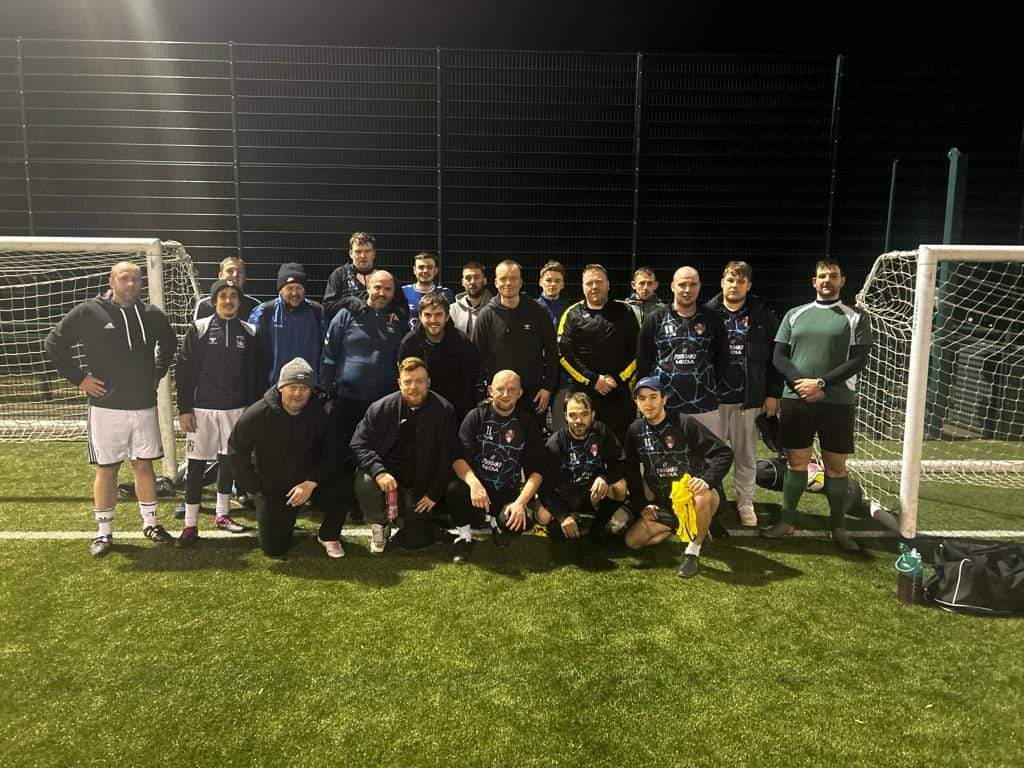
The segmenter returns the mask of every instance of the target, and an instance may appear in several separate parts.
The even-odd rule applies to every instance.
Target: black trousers
[[[487,525],[484,511],[473,506],[471,501],[469,487],[466,483],[456,478],[450,482],[446,496],[448,507],[454,526],[470,525],[476,528],[481,528]],[[515,487],[499,492],[487,487],[487,491],[490,501],[489,514],[497,516],[505,505],[514,501],[522,488]]]
[[[264,553],[270,556],[281,556],[291,548],[293,541],[293,532],[299,508],[288,506],[284,494],[266,495],[261,493],[253,497],[257,515],[259,544]],[[338,539],[351,506],[353,486],[353,468],[347,464],[341,471],[316,488],[314,492],[323,511],[323,518],[317,535],[323,540],[334,540]]]

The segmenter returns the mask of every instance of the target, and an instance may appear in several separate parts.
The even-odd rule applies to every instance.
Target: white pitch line
[[[926,530],[918,532],[918,537],[939,538],[1024,539],[1024,530]],[[34,540],[47,541],[70,540],[90,540],[96,536],[95,531],[0,531],[0,540]],[[200,530],[200,539],[219,539],[252,538],[256,536],[256,530],[252,529],[236,534],[220,530]],[[863,531],[850,531],[851,537],[863,539],[874,539],[897,538],[899,534],[886,530],[867,530]],[[825,530],[811,530],[797,529],[790,538],[829,539],[829,532]],[[343,529],[343,537],[360,538],[370,537],[371,531],[367,525]],[[141,531],[115,531],[114,540],[145,540]],[[760,531],[748,529],[732,529],[729,536],[740,538],[757,538]],[[297,536],[316,535],[316,528],[301,528]],[[484,532],[476,531],[477,538],[486,537]]]

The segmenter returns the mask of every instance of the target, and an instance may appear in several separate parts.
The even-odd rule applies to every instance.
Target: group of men
[[[866,316],[839,301],[844,278],[838,264],[823,259],[814,272],[815,301],[790,310],[781,323],[752,292],[752,270],[744,261],[726,264],[718,296],[700,305],[700,275],[690,266],[674,272],[670,305],[660,302],[653,270],[637,269],[627,301],[610,299],[608,271],[598,263],[583,267],[581,301],[564,302],[565,268],[553,261],[541,268],[539,299],[523,291],[522,267],[510,259],[495,265],[493,296],[482,264],[466,263],[459,296],[437,284],[437,257],[422,252],[413,259],[414,282],[397,292],[393,274],[376,268],[374,238],[359,231],[349,239],[349,262],[332,272],[322,304],[307,297],[305,270],[294,262],[279,267],[276,297],[263,303],[244,294],[245,264],[240,258],[225,258],[208,297],[199,302],[175,365],[180,426],[187,434],[185,523],[177,545],[190,546],[199,539],[200,499],[208,462],[218,461],[215,527],[236,533],[245,530],[228,514],[232,488],[253,497],[261,546],[271,556],[288,551],[298,510],[312,499],[324,514],[317,537],[329,557],[344,557],[341,530],[354,505],[371,527],[371,553],[431,542],[441,509],[451,527],[453,563],[470,562],[474,528],[488,528],[499,547],[536,525],[554,539],[620,535],[631,549],[654,545],[679,532],[688,542],[678,575],[696,575],[701,547],[722,500],[722,481],[732,466],[740,523],[755,528],[756,416],[779,414],[788,461],[781,520],[761,532],[767,539],[791,535],[816,434],[825,466],[833,539],[845,550],[858,548],[845,529],[846,457],[852,450],[856,375],[866,361],[872,335]],[[112,268],[107,293],[76,307],[51,331],[45,347],[61,373],[89,397],[89,460],[97,466],[93,497],[98,531],[89,548],[96,557],[110,551],[118,466],[131,460],[145,536],[157,542],[174,539],[157,521],[153,460],[162,456],[155,410],[155,388],[177,351],[175,337],[162,311],[141,301],[142,275],[137,265],[123,261]],[[84,346],[84,360],[73,357],[76,343]]]

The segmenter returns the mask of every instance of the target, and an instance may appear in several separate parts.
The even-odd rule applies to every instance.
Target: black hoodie
[[[109,292],[77,305],[51,330],[44,343],[46,352],[60,374],[77,387],[88,373],[105,383],[107,394],[99,398],[89,397],[89,403],[97,407],[121,410],[139,410],[156,406],[156,385],[169,369],[177,347],[177,339],[168,319],[160,308],[140,302],[123,308],[113,303]],[[74,353],[73,346],[78,343],[83,344],[85,371]]]
[[[520,377],[523,390],[529,394],[543,387],[553,393],[557,391],[559,382],[559,358],[555,332],[549,313],[540,303],[525,293],[520,293],[520,302],[515,309],[502,306],[500,295],[494,297],[478,314],[472,339],[480,355],[481,367],[488,383],[498,371],[508,369],[516,372]]]
[[[441,342],[433,343],[428,340],[422,325],[407,334],[401,341],[398,357],[399,362],[408,357],[418,357],[426,363],[430,379],[430,389],[440,394],[454,406],[458,424],[483,398],[479,357],[475,347],[449,318]]]

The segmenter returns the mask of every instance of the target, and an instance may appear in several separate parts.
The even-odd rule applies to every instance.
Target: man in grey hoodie
[[[493,298],[491,292],[486,288],[487,282],[483,265],[477,262],[471,262],[464,265],[462,272],[462,284],[465,290],[456,296],[455,302],[450,306],[450,316],[454,325],[468,337],[472,339],[472,333],[479,310]]]

